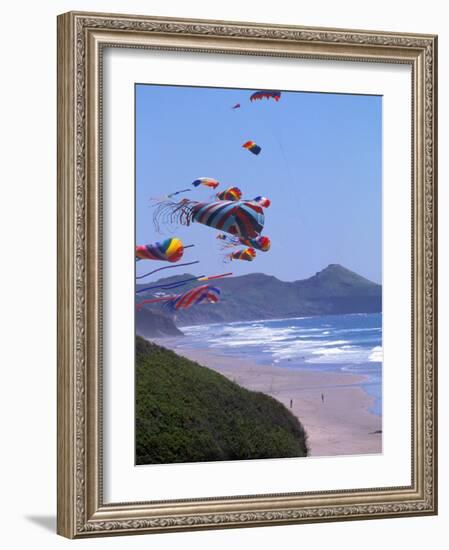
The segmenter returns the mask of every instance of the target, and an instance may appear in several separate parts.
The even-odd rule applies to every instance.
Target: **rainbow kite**
[[[253,141],[249,140],[242,145],[242,147],[246,149],[255,155],[259,155],[259,154],[261,151],[261,147],[258,145]]]

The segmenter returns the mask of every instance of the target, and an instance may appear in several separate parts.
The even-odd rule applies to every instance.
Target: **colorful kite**
[[[170,238],[163,241],[145,245],[136,245],[136,259],[143,260],[156,260],[172,262],[177,262],[182,258],[185,248],[181,240],[177,238]]]
[[[186,309],[204,302],[215,303],[219,302],[220,293],[220,289],[209,285],[203,285],[192,289],[172,300],[166,303],[167,307],[175,311]]]
[[[166,302],[165,306],[174,311],[182,309],[187,309],[195,305],[206,302],[212,303],[216,303],[219,301],[220,289],[209,285],[203,285],[189,290],[182,294],[167,296],[145,300],[144,300],[135,306],[139,311],[143,305],[161,302]]]
[[[256,252],[254,248],[244,248],[246,249],[239,250],[234,252],[227,255],[226,258],[229,261],[239,260],[248,261],[252,261],[254,260],[256,256]]]
[[[258,145],[253,141],[249,140],[242,145],[242,147],[246,149],[255,155],[259,155],[259,154],[261,151],[261,147]]]
[[[216,238],[225,241],[224,247],[227,248],[243,245],[265,252],[269,250],[271,246],[271,241],[269,237],[260,235],[254,238],[248,238],[248,239],[231,236],[223,234],[219,234]]]
[[[246,238],[255,238],[262,232],[265,219],[262,207],[253,201],[215,201],[208,203],[203,203],[184,199],[180,202],[164,201],[159,204],[154,213],[153,218],[156,230],[159,231],[161,225],[170,225],[177,224],[188,226],[194,222],[200,223],[224,232]]]
[[[271,202],[268,198],[262,196],[258,196],[253,199],[256,203],[265,208],[267,208],[270,206]]]
[[[192,182],[193,187],[197,187],[201,185],[214,189],[219,186],[219,182],[216,180],[212,178],[206,177],[200,177],[202,178],[198,178]],[[191,191],[190,187],[185,189],[179,190],[170,194],[165,197],[170,198],[179,194]],[[159,200],[157,199],[151,199],[154,200]]]
[[[205,177],[201,177],[193,181],[192,184],[195,188],[201,185],[215,189],[215,188],[219,186],[219,182],[216,180],[212,178]]]
[[[281,96],[281,92],[279,91],[257,91],[250,96],[250,101],[252,102],[258,100],[266,99],[268,100],[271,98],[275,100],[277,102],[279,101]]]
[[[271,246],[271,240],[266,236],[259,236],[253,239],[240,239],[240,242],[245,245],[256,249],[265,252],[269,250]]]
[[[217,199],[221,200],[236,201],[241,199],[242,197],[242,193],[240,189],[236,187],[230,187],[218,193],[217,192],[216,197]]]

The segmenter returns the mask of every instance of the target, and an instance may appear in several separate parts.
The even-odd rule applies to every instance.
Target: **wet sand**
[[[343,373],[321,372],[309,372],[277,366],[260,365],[250,360],[227,357],[214,354],[207,350],[191,349],[182,349],[179,339],[160,339],[157,343],[218,372],[245,388],[267,394],[284,404],[302,423],[308,435],[308,443],[311,456],[327,456],[382,453],[382,418],[368,411],[376,400],[357,385],[366,380],[365,376]]]

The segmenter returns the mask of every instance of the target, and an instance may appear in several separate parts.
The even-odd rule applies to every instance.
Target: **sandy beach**
[[[306,429],[311,456],[326,456],[382,453],[382,418],[368,411],[374,403],[374,398],[357,385],[364,381],[365,376],[342,373],[324,372],[306,372],[302,370],[261,365],[249,360],[239,359],[217,355],[205,350],[181,348],[179,339],[160,339],[157,343],[218,372],[249,390],[259,391],[271,396],[285,405],[302,423]]]

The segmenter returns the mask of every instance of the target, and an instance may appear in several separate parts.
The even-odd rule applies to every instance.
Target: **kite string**
[[[172,268],[181,267],[192,265],[199,263],[199,261],[193,261],[191,262],[183,263],[179,264],[166,266],[158,268],[152,271],[142,275],[138,276],[136,276],[136,280],[142,279],[159,271]]]
[[[196,281],[206,281],[210,280],[217,279],[233,275],[234,273],[230,272],[224,274],[212,276],[207,276],[203,275],[192,278],[179,281],[175,281],[171,283],[167,283],[159,285],[156,285],[142,289],[137,290],[136,294],[147,291],[159,288],[166,290],[172,289],[185,284],[189,282]]]
[[[168,226],[181,225],[188,226],[191,224],[193,216],[193,209],[196,202],[183,199],[180,203],[171,200],[163,201],[156,205],[156,207],[153,213],[153,221],[156,232],[161,233],[161,226]]]
[[[272,113],[268,113],[260,117],[261,124],[265,129],[272,137],[276,143],[279,149],[281,154],[284,161],[284,165],[287,175],[288,181],[293,182],[297,179],[293,176],[287,156],[284,149],[281,137],[282,137],[279,130],[280,137],[277,135],[272,124]]]
[[[174,288],[183,284],[185,284],[188,282],[195,281],[199,279],[201,277],[205,277],[202,274],[200,277],[196,277],[188,279],[181,281],[175,281],[171,283],[168,283],[156,285],[142,289],[136,290],[136,294],[138,294],[147,291],[160,288],[163,289],[169,289]]]
[[[210,280],[217,279],[233,275],[233,273],[231,272],[223,274],[214,276],[212,276],[204,277],[199,279],[200,281],[205,280]]]

